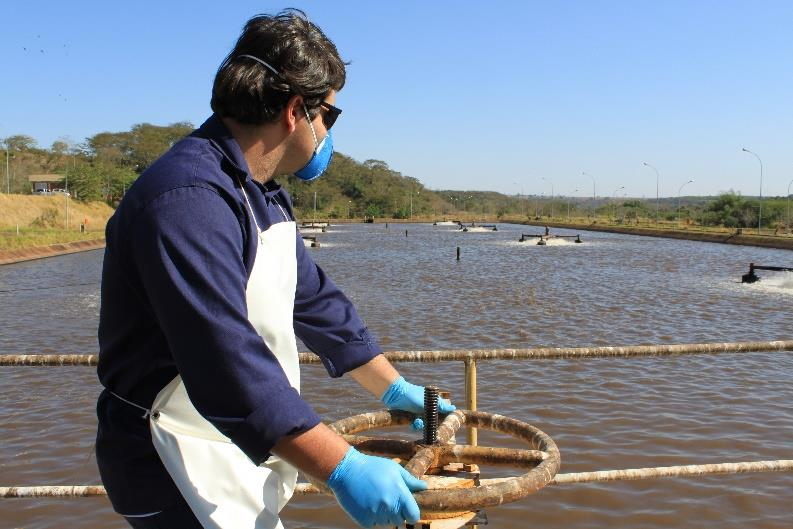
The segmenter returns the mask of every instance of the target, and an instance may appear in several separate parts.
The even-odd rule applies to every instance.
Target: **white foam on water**
[[[517,241],[506,241],[504,245],[511,246],[516,246],[543,247],[543,245],[538,245],[540,238],[526,238],[523,242]],[[567,239],[558,239],[552,238],[546,241],[546,246],[578,246],[579,244]]]
[[[758,271],[761,278],[758,282],[750,284],[744,285],[754,289],[763,291],[793,295],[793,273],[789,272],[778,272]]]
[[[498,233],[495,231],[491,228],[486,228],[480,227],[476,226],[478,227],[467,227],[467,232],[472,232],[481,233],[487,232]],[[462,231],[464,230],[459,230]]]
[[[559,238],[555,238],[551,238],[546,240],[546,245],[551,246],[563,246],[575,244],[572,240]]]
[[[335,243],[325,242],[324,240],[320,242],[320,248],[315,248],[315,250],[321,250],[331,248],[333,248],[352,247],[353,245],[349,243]]]

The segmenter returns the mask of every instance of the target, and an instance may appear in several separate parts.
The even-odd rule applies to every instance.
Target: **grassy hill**
[[[103,202],[80,202],[69,199],[68,209],[69,223],[66,227],[66,198],[62,196],[7,195],[3,193],[0,197],[0,250],[10,250],[61,243],[104,238],[105,226],[114,209]],[[81,232],[81,224],[85,225],[85,230]]]
[[[66,219],[67,199],[63,195],[41,196],[29,195],[1,194],[0,199],[0,227],[5,228],[53,228],[66,229]],[[113,209],[103,202],[84,202],[68,200],[69,228],[79,232],[81,222],[88,221],[87,225],[90,231],[104,231],[106,222],[113,213]]]

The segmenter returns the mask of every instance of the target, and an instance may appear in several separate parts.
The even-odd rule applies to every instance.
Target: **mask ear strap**
[[[303,102],[302,107],[303,105],[305,115],[311,130],[315,145],[315,150],[319,145],[315,131],[310,117],[307,108]]]
[[[269,69],[273,73],[280,78],[283,79],[283,75],[271,65],[265,61],[259,58],[252,55],[246,54],[242,54],[237,57],[249,58],[259,63]],[[315,146],[315,150],[319,145],[319,143],[305,103],[302,104],[306,118],[310,126]]]
[[[254,56],[246,54],[242,54],[237,57],[242,57],[251,59],[261,64],[267,68],[280,78],[284,79],[279,72],[271,65],[265,61]]]

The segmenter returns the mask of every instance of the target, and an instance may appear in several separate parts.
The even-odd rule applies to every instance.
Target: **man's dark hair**
[[[236,44],[218,69],[213,86],[211,104],[212,110],[222,117],[232,118],[242,124],[257,125],[274,122],[285,107],[290,97],[296,95],[301,95],[312,119],[331,90],[341,90],[344,85],[346,75],[345,66],[335,46],[316,25],[309,21],[302,11],[290,8],[276,15],[256,15],[247,22]],[[276,74],[259,62],[240,55],[252,55],[271,65],[280,75]]]

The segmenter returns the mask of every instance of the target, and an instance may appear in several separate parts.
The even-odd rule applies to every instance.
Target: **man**
[[[105,388],[98,401],[97,461],[113,507],[135,528],[280,528],[278,513],[291,496],[298,470],[328,483],[343,508],[361,527],[417,521],[420,512],[411,493],[427,486],[390,460],[361,454],[326,427],[299,394],[299,372],[295,334],[320,357],[332,377],[348,374],[392,409],[421,412],[424,388],[407,383],[383,356],[350,302],[311,259],[297,233],[289,197],[272,177],[290,172],[307,181],[318,177],[328,165],[332,151],[331,127],[341,112],[333,103],[345,82],[345,67],[333,43],[298,10],[277,15],[253,17],[217,72],[212,97],[213,116],[148,168],[131,188],[107,226],[99,333],[100,351],[98,375]],[[447,413],[455,408],[445,401],[440,410]]]

